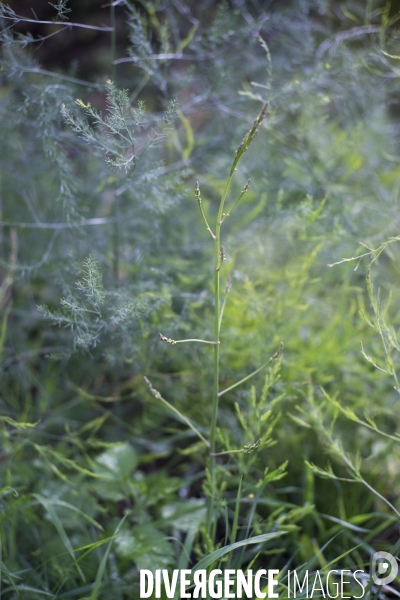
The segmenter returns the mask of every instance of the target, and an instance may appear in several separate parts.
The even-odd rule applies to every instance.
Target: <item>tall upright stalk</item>
[[[198,190],[198,184],[196,184],[196,196],[206,225],[214,240],[214,265],[215,269],[214,280],[214,339],[215,343],[214,350],[213,381],[213,389],[212,412],[210,430],[210,454],[209,467],[211,483],[211,492],[208,498],[206,528],[208,538],[214,543],[217,517],[214,500],[216,489],[216,432],[218,416],[219,395],[220,345],[220,272],[224,257],[224,251],[221,242],[221,225],[239,201],[234,202],[232,209],[225,214],[224,207],[230,185],[238,163],[240,159],[256,135],[259,126],[267,114],[268,101],[263,107],[250,130],[246,135],[237,149],[233,163],[222,194],[215,226],[215,235],[209,227],[201,207],[200,194]],[[249,189],[249,180],[239,198]]]
[[[175,340],[159,333],[160,340],[173,345],[180,343],[196,342],[214,345],[213,385],[212,408],[209,442],[205,439],[189,421],[174,408],[174,412],[196,433],[209,450],[208,468],[210,477],[210,486],[207,502],[206,533],[207,543],[214,547],[218,511],[215,500],[216,494],[216,439],[219,397],[254,376],[277,358],[281,349],[263,365],[225,390],[220,392],[219,387],[220,352],[220,332],[223,310],[225,303],[220,308],[220,271],[225,259],[225,253],[221,241],[221,226],[231,213],[250,186],[250,178],[246,183],[239,196],[226,213],[223,212],[231,182],[238,163],[240,159],[258,132],[258,127],[267,115],[268,101],[262,108],[252,127],[238,147],[222,194],[216,220],[214,233],[209,225],[202,204],[199,185],[196,181],[195,190],[195,197],[198,203],[202,219],[214,242],[214,340],[191,339]],[[154,388],[149,380],[145,379],[151,393],[165,404],[169,405],[159,392]],[[227,291],[230,289],[228,284]]]

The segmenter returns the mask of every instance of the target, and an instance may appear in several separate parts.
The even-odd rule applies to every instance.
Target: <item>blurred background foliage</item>
[[[359,345],[383,369],[388,360],[379,335],[359,313],[373,314],[366,284],[368,258],[331,267],[327,265],[362,253],[361,241],[374,248],[398,233],[399,149],[399,3],[369,0],[232,1],[148,0],[101,5],[90,1],[50,3],[17,1],[1,6],[0,138],[1,356],[1,585],[3,598],[135,598],[140,568],[184,567],[204,552],[201,529],[205,514],[203,481],[206,455],[186,425],[150,394],[142,379],[146,374],[158,390],[207,437],[210,420],[213,359],[209,347],[163,345],[157,332],[175,339],[212,337],[212,243],[198,214],[193,185],[199,179],[204,208],[214,215],[238,143],[251,125],[263,101],[270,100],[269,115],[237,173],[231,193],[232,201],[250,176],[252,186],[226,223],[223,277],[232,276],[221,333],[222,387],[228,387],[263,363],[284,343],[284,354],[270,369],[221,398],[219,451],[238,450],[263,440],[253,451],[221,456],[218,475],[221,498],[220,544],[228,540],[239,482],[243,474],[238,537],[280,530],[287,532],[278,542],[246,550],[241,564],[247,564],[259,553],[260,564],[283,569],[289,560],[319,568],[349,550],[340,567],[361,569],[374,549],[389,550],[398,537],[399,411],[398,392],[391,377],[363,358]],[[374,287],[395,339],[399,320],[399,250],[393,242],[370,268]],[[356,483],[345,459],[360,465]],[[330,460],[335,476],[320,477]],[[130,126],[125,131],[119,120],[125,109]],[[395,365],[399,354],[394,343],[391,355]]]

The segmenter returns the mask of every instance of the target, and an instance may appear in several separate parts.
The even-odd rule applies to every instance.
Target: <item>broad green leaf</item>
[[[162,509],[162,514],[166,521],[172,525],[178,530],[186,532],[196,532],[199,530],[201,523],[205,522],[206,518],[206,507],[204,501],[200,499],[191,498],[183,502],[175,502],[165,505]]]
[[[99,495],[101,497],[106,500],[116,501],[120,501],[125,498],[127,493],[123,483],[136,467],[138,462],[137,453],[128,442],[114,445],[95,458],[94,472],[98,475],[102,476],[104,480],[99,480],[93,483],[93,487]]]
[[[96,466],[95,471],[113,479],[124,478],[128,476],[135,468],[138,462],[137,454],[131,445],[127,441],[126,443],[116,444],[95,458]]]
[[[150,524],[134,526],[131,530],[127,528],[122,530],[115,543],[116,551],[121,557],[133,560],[135,562],[138,569],[147,569],[152,570],[166,568],[174,564],[175,556],[174,551],[167,539],[160,531]]]

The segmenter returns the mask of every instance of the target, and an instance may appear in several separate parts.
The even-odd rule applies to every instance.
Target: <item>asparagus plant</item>
[[[277,352],[265,363],[247,376],[225,389],[220,391],[220,337],[222,318],[231,284],[230,277],[227,277],[226,292],[224,299],[221,304],[221,270],[226,259],[224,246],[221,242],[221,236],[222,226],[249,189],[252,180],[248,179],[242,191],[226,212],[224,212],[230,186],[240,160],[258,133],[259,127],[267,115],[269,102],[266,102],[249,130],[237,148],[228,176],[225,183],[213,229],[210,226],[203,208],[199,183],[196,180],[195,189],[195,195],[203,222],[214,243],[214,340],[192,339],[175,340],[158,333],[161,340],[172,345],[188,342],[195,342],[214,345],[213,374],[213,387],[209,439],[207,440],[189,420],[180,413],[178,413],[183,421],[191,428],[207,447],[209,452],[208,466],[211,492],[208,494],[207,503],[206,532],[207,539],[214,547],[218,512],[218,507],[215,501],[216,493],[216,465],[217,455],[222,454],[216,452],[216,441],[219,401],[220,397],[248,380],[277,359],[283,348],[283,343]],[[146,382],[152,394],[176,413],[178,412],[152,385],[146,376]],[[254,442],[254,449],[258,446],[258,442]],[[247,446],[243,451],[248,452]]]

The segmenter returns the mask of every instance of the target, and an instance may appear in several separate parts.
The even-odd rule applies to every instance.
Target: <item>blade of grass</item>
[[[206,569],[218,560],[228,553],[233,551],[238,548],[249,545],[263,543],[284,535],[287,532],[273,532],[271,533],[263,534],[242,540],[218,549],[214,551],[199,561],[192,570],[192,573],[200,569]]]
[[[77,563],[72,545],[59,517],[58,516],[53,507],[53,501],[43,497],[39,494],[33,494],[34,497],[40,502],[47,512],[61,539],[68,551],[79,573],[82,580],[86,583],[86,579],[83,572],[80,567]]]
[[[178,570],[182,570],[187,569],[190,560],[190,556],[192,551],[196,535],[196,531],[193,529],[188,532],[179,558],[178,565]]]
[[[94,526],[101,531],[104,531],[103,527],[96,521],[91,517],[73,505],[62,500],[57,499],[53,499],[49,500],[44,498],[39,494],[33,494],[33,496],[37,498],[38,501],[44,505],[42,500],[45,500],[49,504],[63,508],[66,508],[75,512],[79,514],[90,523]]]
[[[240,509],[241,501],[241,492],[242,488],[243,474],[239,481],[235,506],[234,518],[233,520],[231,534],[230,539],[230,543],[233,544],[237,541],[236,540],[238,525]],[[232,553],[228,558],[227,564],[226,568],[229,569],[231,564],[232,558]]]
[[[128,515],[126,514],[121,520],[115,530],[111,540],[109,543],[100,563],[96,576],[94,584],[94,588],[88,600],[97,600],[99,590],[100,590],[102,579],[103,579],[107,561],[112,545],[114,538],[118,535],[121,528],[124,522]]]

